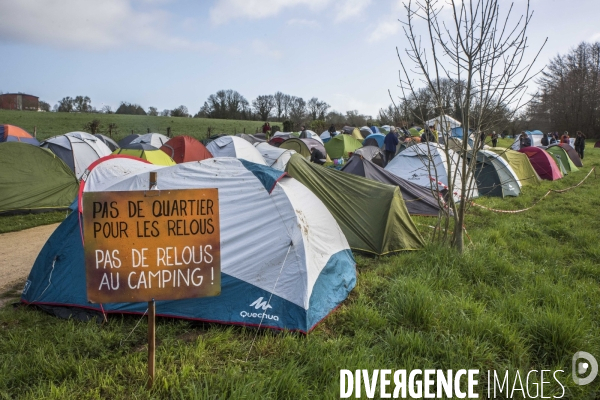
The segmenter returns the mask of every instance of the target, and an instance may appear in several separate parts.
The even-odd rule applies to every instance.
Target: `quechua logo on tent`
[[[260,297],[250,304],[249,307],[254,308],[254,310],[246,311],[241,311],[239,315],[243,318],[254,318],[267,319],[275,321],[279,321],[279,317],[275,315],[271,315],[266,312],[268,309],[273,307],[267,301],[262,298],[264,297]],[[258,310],[259,312],[254,311]]]

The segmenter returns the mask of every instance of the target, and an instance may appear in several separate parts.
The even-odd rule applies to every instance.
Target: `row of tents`
[[[63,204],[70,204],[73,211],[49,238],[32,268],[22,296],[22,303],[34,304],[62,317],[79,316],[83,318],[104,313],[144,313],[145,305],[137,303],[89,304],[86,296],[85,273],[80,220],[82,214],[81,193],[102,191],[145,190],[149,183],[149,172],[156,171],[161,189],[218,188],[221,214],[221,244],[222,293],[220,297],[157,302],[157,314],[162,316],[308,332],[343,301],[356,284],[356,269],[352,251],[380,255],[423,248],[424,242],[410,215],[438,215],[444,205],[439,196],[444,195],[446,155],[436,143],[421,143],[404,149],[384,169],[380,164],[381,152],[378,146],[364,146],[346,152],[346,142],[351,134],[327,143],[343,143],[341,153],[350,157],[342,169],[328,168],[308,162],[311,146],[320,141],[310,138],[289,138],[276,147],[253,137],[227,136],[217,137],[203,145],[191,138],[178,137],[161,144],[161,152],[171,151],[173,163],[165,165],[115,150],[92,161],[79,176],[55,153],[46,148],[20,143],[0,143],[0,163],[11,163],[14,177],[26,170],[20,179],[32,172],[33,167],[21,164],[37,164],[35,179],[48,183],[37,194],[61,193]],[[471,198],[482,194],[517,195],[523,185],[538,182],[541,176],[528,152],[502,149],[490,149],[472,153],[477,158],[480,178],[469,189]],[[32,197],[31,182],[18,184],[11,191],[23,199]],[[186,154],[187,141],[203,151],[191,162],[179,153]],[[450,153],[451,167],[460,169],[462,158]],[[11,180],[0,175],[0,189]],[[182,147],[168,143],[178,138]],[[78,133],[84,142],[88,136]],[[155,148],[151,143],[137,143]],[[68,189],[59,189],[55,182]],[[252,317],[261,314],[267,318]]]

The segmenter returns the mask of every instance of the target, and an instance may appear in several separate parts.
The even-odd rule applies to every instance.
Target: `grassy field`
[[[0,398],[67,398],[90,399],[109,398],[288,399],[339,398],[339,369],[480,369],[480,398],[485,398],[486,370],[508,371],[520,371],[524,380],[529,369],[565,370],[558,375],[567,399],[596,399],[600,397],[600,379],[587,386],[576,386],[571,379],[571,356],[581,350],[600,357],[600,229],[600,184],[594,173],[579,187],[562,194],[552,193],[530,211],[514,214],[500,214],[472,207],[465,224],[472,241],[464,255],[430,244],[424,250],[377,258],[357,257],[358,271],[357,287],[339,308],[306,337],[301,335],[163,319],[157,322],[157,381],[150,393],[146,389],[146,323],[144,319],[128,338],[139,317],[112,317],[103,325],[62,320],[30,307],[0,309]],[[550,189],[561,189],[579,183],[592,167],[600,168],[600,150],[589,147],[583,169],[556,182],[544,182],[538,187],[527,186],[520,198],[481,198],[476,202],[492,208],[515,210],[530,206]],[[561,396],[561,388],[556,384],[546,384],[544,396]],[[415,218],[422,233],[427,236],[431,218]],[[538,373],[533,381],[540,382]],[[523,398],[516,392],[514,398]]]
[[[169,126],[173,135],[189,135],[200,139],[205,138],[210,126],[212,134],[221,133],[239,133],[243,132],[254,133],[262,126],[263,122],[258,121],[225,120],[217,119],[145,116],[104,114],[33,112],[0,110],[0,124],[9,124],[19,126],[32,134],[37,126],[37,137],[40,141],[49,137],[75,131],[82,131],[87,123],[95,119],[101,120],[100,133],[107,134],[109,124],[114,123],[118,126],[118,133],[113,135],[116,141],[132,133],[145,133],[150,132],[166,134]]]

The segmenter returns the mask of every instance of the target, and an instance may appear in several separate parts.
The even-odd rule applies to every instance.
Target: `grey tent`
[[[255,135],[242,133],[239,133],[234,136],[240,137],[246,140],[253,145],[258,143],[262,143],[266,142],[266,139],[261,139],[256,137]]]
[[[136,139],[141,135],[137,134],[131,134],[122,139],[118,142],[119,147],[124,147],[131,143],[131,142]]]
[[[377,146],[365,146],[358,149],[353,154],[358,155],[367,160],[372,162],[378,166],[383,167],[384,154],[382,150]]]
[[[372,162],[355,154],[340,171],[360,176],[383,183],[399,187],[408,212],[412,215],[417,215],[438,216],[440,209],[440,204],[436,198],[434,198],[430,190],[399,177],[376,165]]]
[[[94,136],[98,138],[100,140],[112,151],[114,151],[120,148],[120,146],[111,138],[101,134],[94,134]]]
[[[505,197],[506,196],[518,196],[520,193],[521,184],[515,172],[507,161],[492,151],[484,150],[478,150],[474,175],[480,195]],[[468,152],[466,156],[470,159],[472,156],[472,152]]]

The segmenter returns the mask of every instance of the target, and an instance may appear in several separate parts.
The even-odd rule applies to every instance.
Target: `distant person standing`
[[[555,144],[559,142],[558,141],[556,138],[555,133],[552,133],[552,132],[548,134],[548,141],[549,145]]]
[[[521,132],[520,139],[519,137],[520,143],[520,148],[530,147],[531,145],[531,140],[527,134],[525,132]]]
[[[485,132],[483,130],[480,134],[480,141],[479,145],[480,149],[484,149],[483,148],[485,144],[486,136],[487,136]]]
[[[543,135],[541,141],[541,145],[544,146],[549,146],[549,137],[547,133],[543,133]]]
[[[385,162],[386,166],[392,159],[395,155],[397,146],[399,143],[395,130],[391,130],[384,138],[384,146]]]
[[[498,137],[499,136],[494,130],[492,133],[491,139],[492,143],[492,147],[497,147]]]
[[[336,129],[334,124],[331,124],[330,128],[329,126],[328,132],[329,132],[331,137],[335,136],[336,132]]]
[[[304,138],[308,138],[308,133],[305,126],[303,124],[301,127],[301,131],[299,137],[299,138],[303,139]]]
[[[569,135],[567,131],[565,131],[563,135],[561,137],[560,143],[566,144],[570,144],[570,139]]]
[[[581,131],[577,131],[577,135],[575,141],[575,149],[578,154],[583,161],[584,156],[585,142],[586,137]]]

